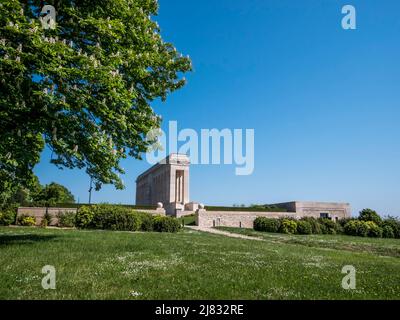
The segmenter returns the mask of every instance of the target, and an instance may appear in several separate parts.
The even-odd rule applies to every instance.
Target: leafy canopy
[[[191,70],[190,59],[179,54],[172,44],[162,41],[158,24],[151,18],[157,14],[158,9],[157,0],[70,0],[28,1],[2,0],[0,6],[0,140],[0,194],[18,184],[25,186],[35,179],[31,169],[39,162],[41,152],[46,144],[52,151],[51,162],[61,168],[84,168],[93,179],[98,190],[104,184],[113,184],[120,189],[124,187],[119,175],[125,173],[119,161],[128,156],[140,159],[142,154],[152,142],[145,139],[145,135],[151,130],[160,127],[160,119],[149,105],[155,99],[166,99],[167,94],[185,85],[184,73]],[[55,29],[44,29],[39,19],[41,10],[45,4],[53,5],[57,12]]]

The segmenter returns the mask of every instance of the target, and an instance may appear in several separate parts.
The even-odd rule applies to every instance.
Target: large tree
[[[52,151],[52,163],[60,167],[75,168],[84,168],[93,179],[98,190],[104,184],[113,184],[118,188],[124,188],[120,176],[124,171],[120,164],[120,160],[129,156],[140,159],[151,142],[145,139],[147,132],[160,126],[160,117],[155,114],[150,104],[156,98],[166,99],[167,94],[186,84],[182,74],[192,69],[190,59],[179,54],[172,44],[162,41],[158,24],[153,19],[158,10],[157,0],[77,0],[31,1],[1,0],[0,10],[0,193],[13,185],[28,185],[34,178],[32,170],[40,159],[40,154],[46,144]],[[55,6],[56,14],[56,29],[44,29],[40,20],[42,7],[47,4]]]
[[[75,199],[71,192],[64,186],[53,182],[44,186],[38,193],[33,196],[33,200],[36,202],[48,204],[65,203],[75,203]]]

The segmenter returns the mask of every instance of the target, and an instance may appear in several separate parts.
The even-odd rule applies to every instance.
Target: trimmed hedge
[[[146,231],[169,232],[177,232],[181,227],[179,220],[171,217],[157,216],[152,216],[150,213],[138,212],[125,207],[120,206],[102,205],[84,206],[78,209],[76,216],[76,227],[84,229],[100,229],[107,230],[130,231]]]
[[[374,211],[365,209],[360,219],[352,218],[342,219],[337,222],[326,218],[322,218],[304,217],[299,220],[286,217],[276,219],[264,217],[257,217],[254,221],[254,230],[264,232],[295,234],[300,234],[304,235],[313,234],[344,234],[354,236],[383,238],[400,238],[400,220],[394,217],[390,217],[381,220],[374,215]],[[372,220],[366,221],[367,217],[371,217]],[[377,220],[380,224],[376,223]]]
[[[276,219],[269,218],[263,217],[257,217],[254,221],[254,230],[258,231],[269,232],[275,233],[279,231],[280,227],[280,220]]]
[[[159,232],[176,232],[180,230],[181,226],[181,224],[178,219],[172,217],[162,216],[156,216],[153,218],[154,226],[154,231]]]

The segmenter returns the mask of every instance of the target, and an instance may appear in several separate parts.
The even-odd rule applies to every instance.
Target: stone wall
[[[200,227],[216,227],[220,226],[233,227],[249,228],[253,228],[253,221],[258,217],[276,218],[285,217],[289,217],[296,218],[296,212],[259,212],[237,211],[208,211],[200,209],[196,213],[196,225]]]
[[[25,215],[34,216],[36,219],[36,225],[40,225],[41,221],[47,210],[48,212],[51,216],[52,217],[51,226],[56,226],[58,223],[58,219],[57,215],[60,213],[72,212],[76,213],[78,209],[74,208],[57,208],[35,207],[19,207],[17,211],[17,217],[21,215]]]
[[[351,217],[351,208],[349,203],[323,202],[316,202],[295,201],[291,202],[274,204],[276,206],[297,213],[298,217],[310,217],[319,218],[326,215],[333,220],[337,220]]]
[[[275,205],[282,208],[285,208],[289,212],[261,212],[239,211],[207,211],[203,209],[197,210],[196,215],[196,224],[201,227],[216,227],[221,226],[232,227],[253,228],[253,221],[258,217],[276,218],[285,217],[291,217],[297,219],[304,217],[312,217],[317,218],[326,217],[336,221],[342,219],[351,217],[351,209],[348,203],[315,202],[306,202],[294,201]]]

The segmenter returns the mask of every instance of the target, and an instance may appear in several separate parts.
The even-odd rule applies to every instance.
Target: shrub
[[[364,209],[359,213],[359,217],[358,219],[362,221],[370,221],[374,222],[379,226],[382,222],[382,220],[378,213],[376,211],[369,209]]]
[[[392,227],[388,225],[383,225],[382,230],[382,234],[383,238],[395,238],[395,235]]]
[[[81,207],[80,207],[76,215],[76,226],[79,228],[89,228],[90,226],[95,213],[94,206],[83,206]]]
[[[113,230],[126,231],[136,231],[140,229],[142,220],[141,222],[140,216],[131,210],[127,208],[107,205],[98,205],[93,208],[94,210],[94,214],[92,219],[89,225],[89,227],[97,229]]]
[[[0,212],[0,225],[5,226],[11,225],[11,224],[15,223],[16,215],[16,214],[15,210],[9,209],[3,210],[5,211]]]
[[[347,223],[351,221],[357,220],[359,219],[355,218],[351,217],[353,218],[346,218],[340,219],[337,221],[337,225],[341,227],[340,228],[344,234],[344,228]]]
[[[297,229],[297,224],[295,220],[285,218],[281,220],[280,229],[280,231],[281,233],[292,234],[296,233]]]
[[[300,234],[312,234],[312,227],[310,223],[308,221],[300,220],[301,221],[297,221],[297,233]]]
[[[170,217],[162,216],[156,216],[153,218],[154,226],[154,231],[161,232],[176,232],[180,230],[181,226],[178,219]]]
[[[317,220],[321,225],[321,229],[323,234],[335,234],[337,233],[338,225],[333,220],[325,218],[321,218]]]
[[[382,237],[383,232],[382,230],[375,222],[371,221],[366,221],[368,222],[365,222],[368,227],[368,236],[371,237],[375,237],[379,238]]]
[[[321,224],[320,224],[318,220],[313,217],[304,217],[299,220],[301,221],[305,221],[309,223],[311,227],[312,233],[313,234],[322,234]]]
[[[400,221],[398,218],[389,216],[383,221],[382,226],[390,226],[393,231],[395,239],[396,238],[400,238]]]
[[[369,227],[367,223],[364,221],[355,220],[351,220],[345,225],[344,230],[345,234],[349,235],[366,237],[367,236],[369,231]]]
[[[58,222],[58,226],[61,227],[65,227],[70,228],[75,227],[76,223],[76,214],[77,213],[68,211],[66,212],[60,212],[57,214]]]
[[[139,212],[138,215],[140,215],[141,221],[140,231],[150,232],[154,230],[154,219],[151,215],[147,213],[143,213]]]
[[[46,211],[42,219],[40,224],[42,227],[46,227],[51,224],[51,223],[53,219],[49,212],[47,211]]]
[[[279,231],[280,225],[280,220],[271,218],[261,217],[257,217],[254,221],[254,230],[258,231],[275,233]]]
[[[24,215],[20,215],[18,218],[18,224],[22,226],[32,226],[36,225],[36,218],[34,216]]]

